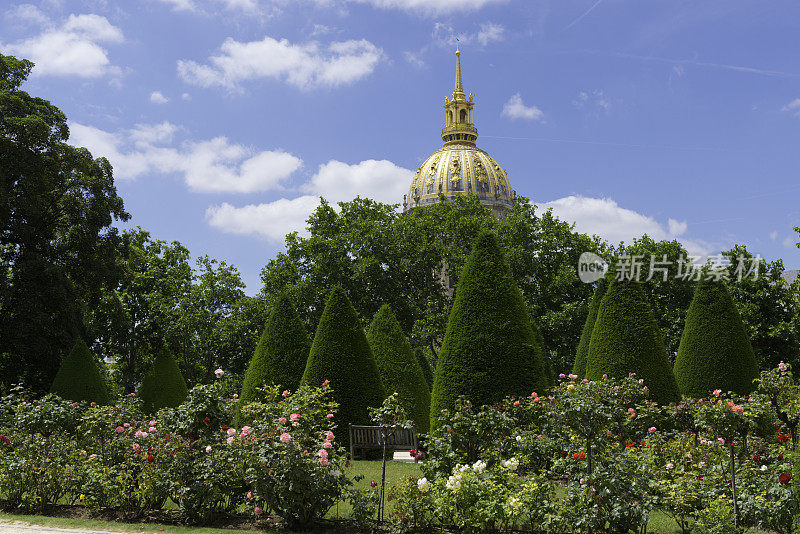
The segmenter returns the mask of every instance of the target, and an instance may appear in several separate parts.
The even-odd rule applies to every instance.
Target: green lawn
[[[78,519],[58,518],[33,515],[0,514],[0,522],[20,521],[41,526],[61,528],[74,528],[94,530],[104,530],[118,532],[133,532],[162,534],[234,534],[254,531],[201,527],[197,528],[145,523],[128,523]],[[381,461],[353,461],[347,472],[348,476],[364,475],[364,479],[357,483],[356,487],[367,488],[372,480],[380,484],[381,472]],[[420,474],[420,464],[402,462],[388,462],[386,474],[387,489],[404,476]],[[680,530],[672,520],[661,512],[653,512],[647,531],[656,534],[679,534]],[[340,503],[333,507],[328,515],[329,518],[347,518],[352,510],[348,503]],[[386,510],[391,510],[391,502]],[[272,532],[261,530],[261,532]]]

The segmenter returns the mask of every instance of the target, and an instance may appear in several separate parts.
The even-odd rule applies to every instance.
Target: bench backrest
[[[370,426],[354,425],[350,424],[350,440],[351,446],[358,448],[379,448],[381,445],[381,426]],[[394,432],[387,437],[387,448],[392,449],[405,449],[409,450],[417,447],[417,435],[416,428],[406,429],[396,428]]]

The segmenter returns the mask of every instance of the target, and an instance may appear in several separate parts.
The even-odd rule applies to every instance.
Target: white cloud
[[[21,23],[28,23],[38,25],[43,25],[48,23],[49,21],[48,17],[37,7],[31,4],[21,4],[6,12],[6,18],[13,21],[18,24]]]
[[[461,44],[477,43],[483,47],[492,42],[504,41],[505,37],[505,27],[499,24],[492,22],[487,22],[481,23],[477,32],[465,32],[461,31],[457,32],[455,28],[448,24],[438,22],[434,24],[433,35],[434,42],[441,46],[456,46],[456,36]]]
[[[158,104],[166,104],[170,100],[159,91],[153,91],[150,95],[150,102]]]
[[[77,123],[70,123],[70,143],[88,148],[95,157],[105,156],[114,167],[115,176],[120,179],[133,179],[144,174],[181,174],[187,186],[195,192],[215,192],[248,193],[280,189],[282,182],[302,166],[302,161],[295,156],[281,150],[257,152],[249,147],[232,143],[225,137],[218,137],[204,141],[186,141],[177,146],[173,145],[173,137],[180,128],[168,122],[150,125],[138,125],[133,129],[116,133],[112,133]]]
[[[776,241],[778,236],[778,232],[777,231],[773,231],[769,234],[770,240],[775,241]]]
[[[119,74],[119,69],[111,65],[108,53],[101,43],[117,44],[124,41],[123,33],[119,28],[113,25],[104,17],[93,14],[71,15],[60,27],[47,22],[39,35],[14,43],[0,43],[1,52],[31,59],[36,65],[33,71],[33,75],[52,76],[75,76],[85,78],[95,78],[110,74]]]
[[[585,108],[596,111],[601,111],[605,114],[609,114],[611,107],[611,102],[603,90],[594,90],[590,92],[584,91],[579,92],[575,100],[573,100],[573,106],[579,109]]]
[[[259,4],[258,0],[215,0],[212,2],[208,0],[156,0],[172,7],[174,11],[187,11],[192,12],[203,11],[203,8],[213,8],[218,5],[230,10],[239,10],[248,13],[258,12]]]
[[[554,215],[563,220],[575,223],[577,232],[600,236],[614,245],[624,240],[628,245],[636,238],[646,234],[655,240],[666,240],[678,239],[686,248],[690,254],[707,255],[713,251],[707,243],[682,237],[688,231],[688,223],[669,218],[666,227],[651,217],[620,206],[614,200],[605,198],[593,198],[578,196],[569,196],[542,204],[540,208],[547,209],[552,208]]]
[[[191,99],[191,95],[188,93],[184,92],[181,96],[182,100],[186,101],[190,101]]]
[[[378,8],[387,9],[399,9],[427,15],[437,15],[449,13],[466,11],[477,10],[492,4],[499,4],[504,3],[508,0],[350,0],[360,3],[366,3]]]
[[[192,0],[156,0],[158,1],[172,6],[175,11],[193,11],[197,8]]]
[[[795,236],[787,236],[782,242],[782,243],[785,248],[789,248],[791,249],[796,247],[797,241],[797,237]]]
[[[281,242],[287,233],[297,231],[305,235],[305,221],[319,204],[319,197],[308,195],[292,199],[282,199],[268,203],[236,207],[228,203],[210,207],[206,210],[206,217],[209,224],[213,227],[227,233],[240,234],[255,234],[273,241]]]
[[[790,113],[796,117],[800,118],[800,97],[792,101],[783,107],[782,111]]]
[[[294,44],[285,39],[277,40],[267,36],[263,40],[243,43],[229,38],[221,45],[220,54],[209,58],[209,64],[202,64],[189,60],[178,60],[178,72],[185,82],[205,87],[218,86],[233,90],[240,87],[241,82],[262,78],[278,79],[302,89],[323,86],[334,87],[355,82],[371,73],[383,55],[382,50],[367,40],[352,40],[330,43],[326,48],[313,41],[301,44]]]
[[[421,53],[417,53],[409,51],[404,51],[403,54],[404,59],[410,64],[417,68],[421,68],[425,66],[425,61],[421,58]]]
[[[503,105],[502,115],[512,119],[523,119],[544,122],[544,114],[537,106],[528,106],[523,103],[520,93],[516,93],[510,97],[510,99]]]
[[[479,31],[476,36],[476,40],[483,46],[485,46],[489,43],[504,40],[505,36],[505,29],[502,25],[490,22],[482,23]]]
[[[358,196],[386,203],[399,203],[413,175],[413,171],[398,166],[388,160],[366,160],[353,165],[334,160],[319,166],[318,171],[300,190],[308,194],[292,199],[283,198],[273,202],[237,207],[227,203],[210,207],[206,213],[209,224],[221,231],[238,234],[255,234],[274,241],[282,241],[286,233],[297,231],[305,236],[305,221],[319,204],[320,195],[331,202],[349,201]]]

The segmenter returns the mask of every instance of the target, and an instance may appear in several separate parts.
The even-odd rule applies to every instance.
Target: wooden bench
[[[418,438],[416,428],[406,429],[376,426],[364,426],[349,424],[350,450],[351,461],[355,459],[355,450],[378,450],[382,449],[381,433],[384,428],[387,431],[386,450],[395,450],[408,451],[418,448]]]

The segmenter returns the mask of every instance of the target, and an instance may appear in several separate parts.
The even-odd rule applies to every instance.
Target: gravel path
[[[103,530],[89,530],[67,529],[37,526],[24,523],[11,522],[13,523],[0,523],[0,533],[5,534],[56,534],[60,533],[65,534],[119,534],[119,532],[115,533]]]

